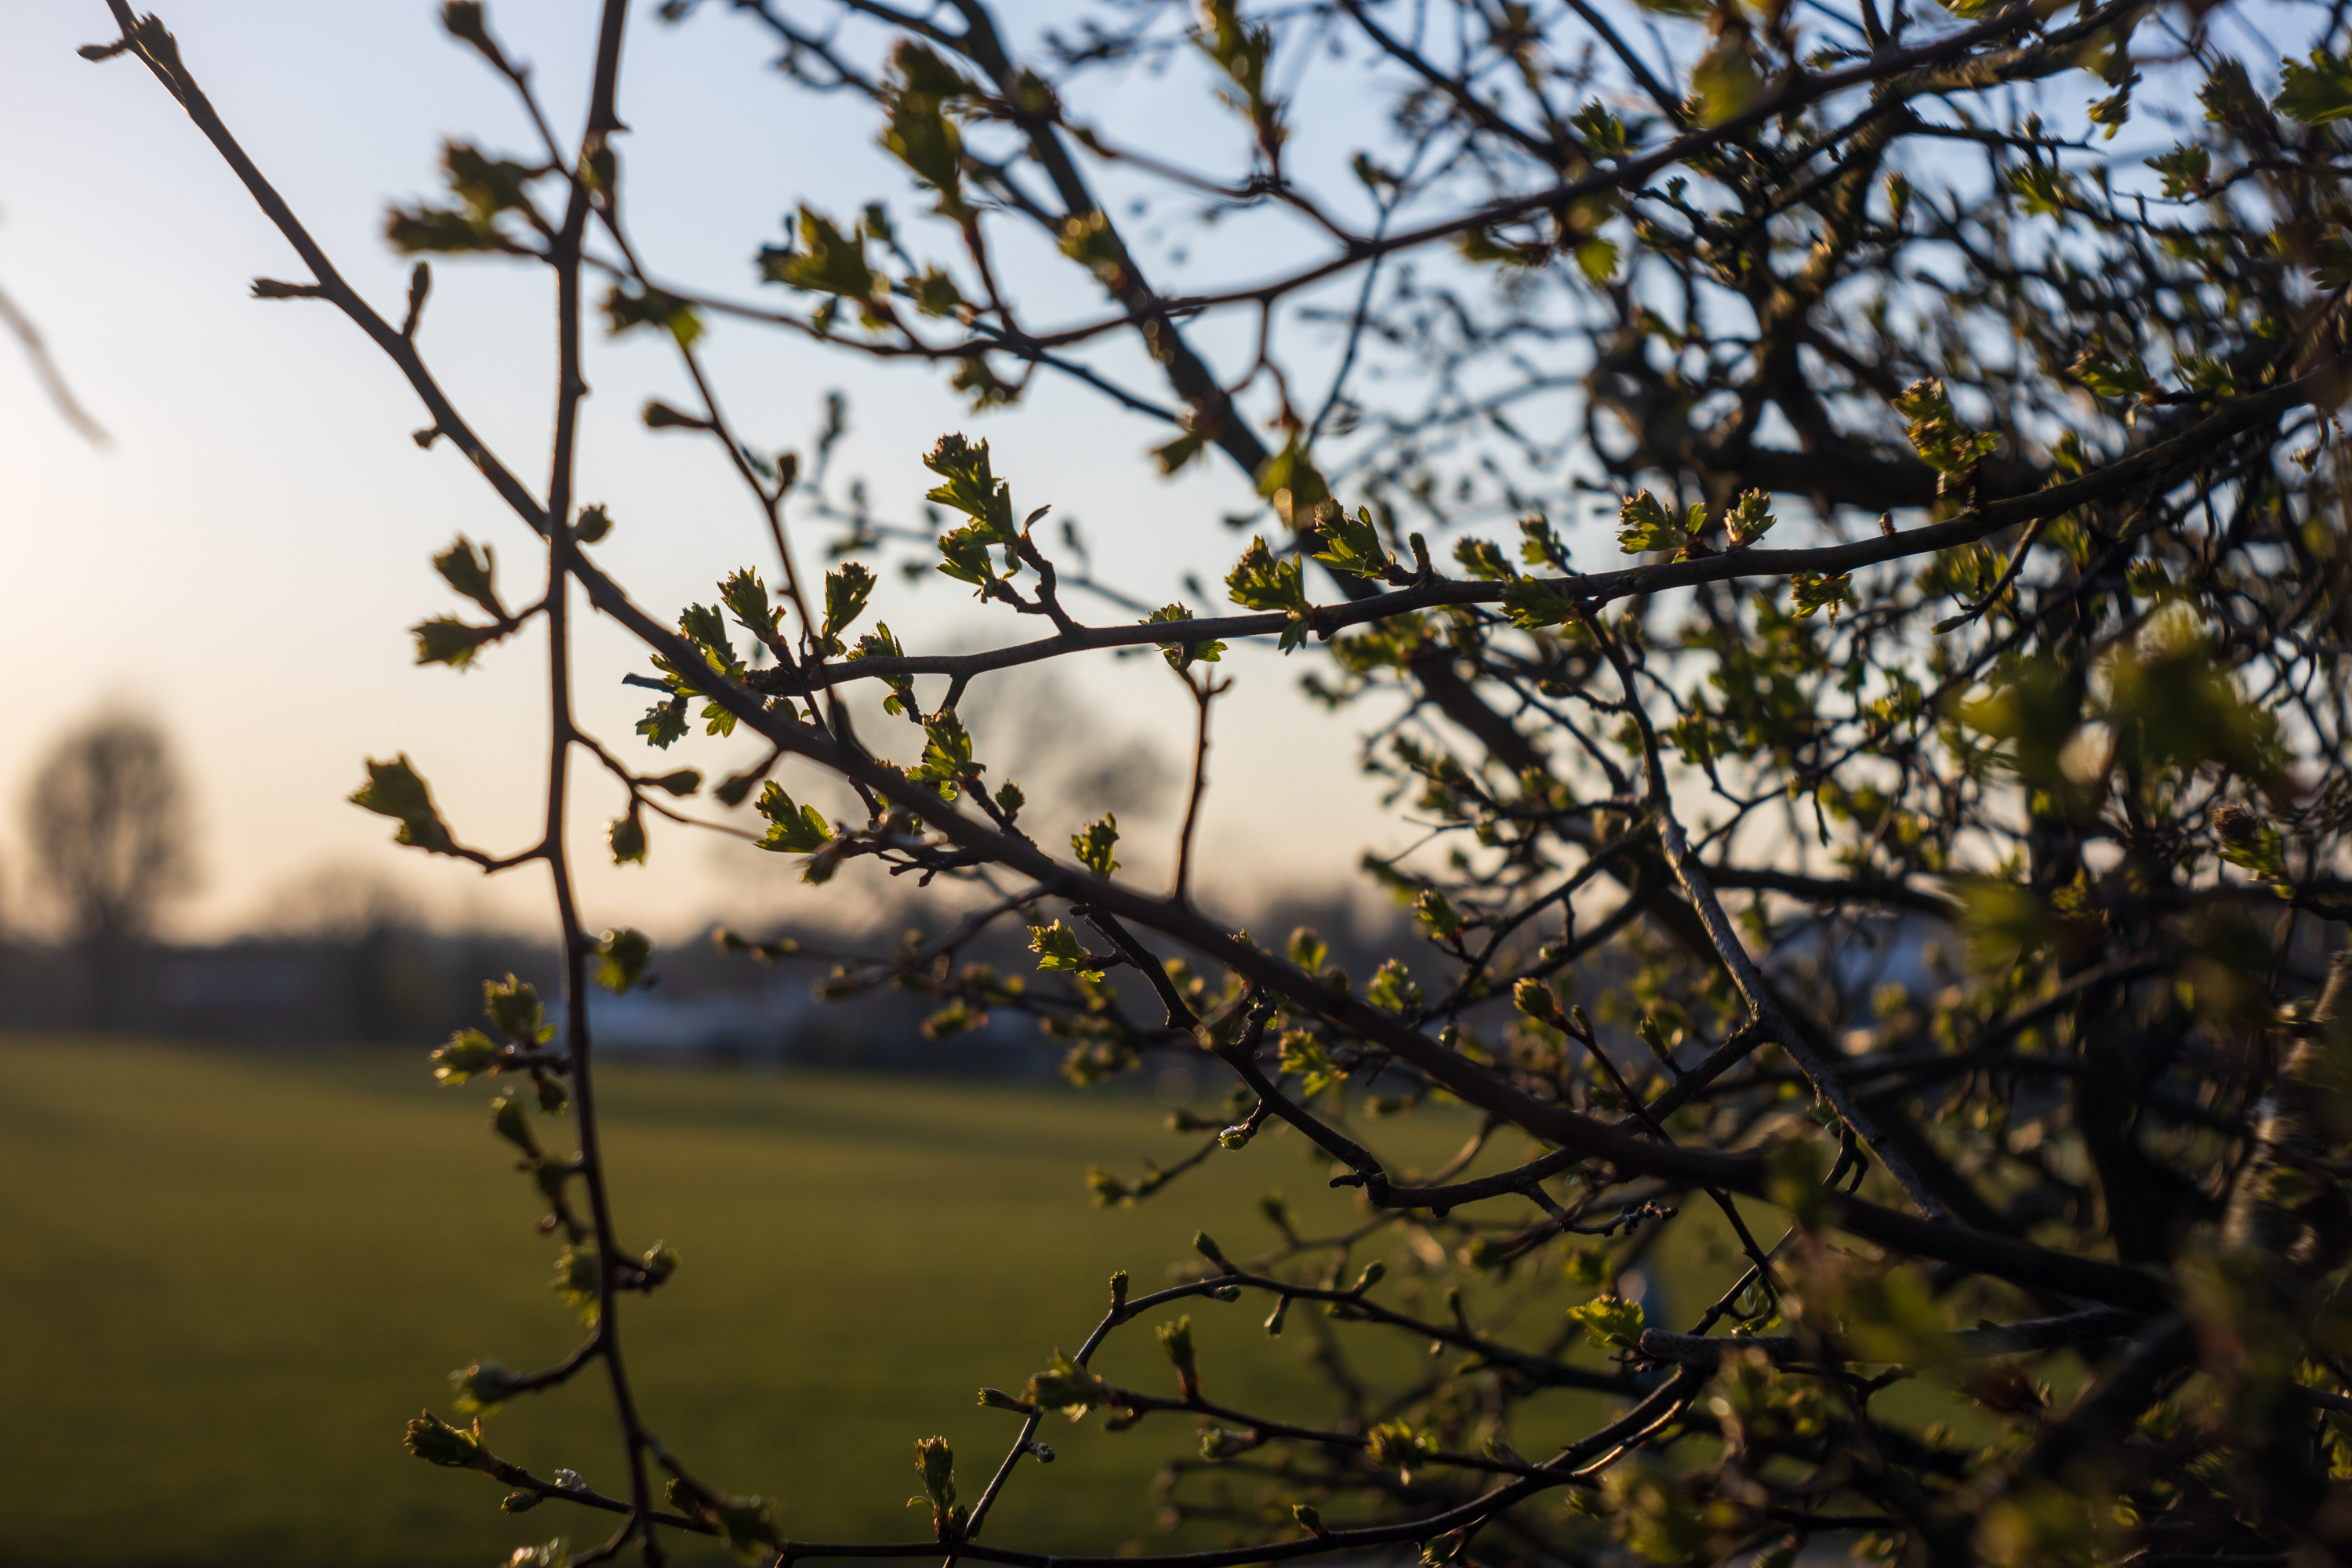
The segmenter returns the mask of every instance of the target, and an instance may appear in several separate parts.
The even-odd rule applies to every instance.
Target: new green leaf
[[[594,973],[597,983],[615,994],[628,992],[643,981],[652,955],[653,943],[646,934],[633,928],[604,931],[594,950]]]
[[[833,829],[814,805],[796,804],[777,782],[769,781],[755,804],[755,808],[771,824],[759,846],[774,852],[814,853],[834,840]]]
[[[368,811],[397,819],[401,825],[394,842],[439,854],[455,855],[459,852],[446,827],[438,816],[427,786],[404,752],[389,762],[367,761],[368,782],[348,797],[352,803]]]
[[[1235,603],[1253,610],[1301,612],[1306,605],[1302,572],[1297,561],[1275,557],[1261,536],[1254,538],[1226,578],[1228,593]]]
[[[1071,837],[1072,847],[1080,863],[1097,877],[1108,879],[1118,868],[1118,863],[1113,853],[1118,836],[1115,815],[1108,814]]]
[[[1568,1310],[1568,1317],[1583,1328],[1594,1346],[1605,1350],[1629,1350],[1636,1347],[1645,1321],[1642,1304],[1612,1296],[1601,1296]]]
[[[1029,948],[1039,955],[1038,966],[1041,971],[1099,972],[1099,964],[1094,962],[1076,931],[1058,919],[1047,925],[1029,927]]]
[[[824,617],[821,635],[828,652],[837,654],[843,650],[842,636],[862,614],[877,579],[860,563],[849,562],[826,574]]]

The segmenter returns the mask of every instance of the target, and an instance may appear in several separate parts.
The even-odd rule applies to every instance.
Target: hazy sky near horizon
[[[0,923],[37,918],[18,807],[39,753],[72,722],[110,703],[145,710],[169,726],[196,786],[205,879],[176,929],[205,937],[245,928],[330,867],[396,879],[439,918],[542,927],[548,902],[536,869],[486,883],[471,867],[392,847],[389,823],[344,804],[368,756],[411,755],[464,839],[497,852],[529,843],[542,808],[544,654],[525,637],[466,674],[414,667],[407,626],[457,605],[427,559],[459,531],[497,547],[510,604],[530,598],[535,544],[456,452],[412,443],[423,412],[388,362],[327,306],[250,300],[255,276],[301,279],[299,261],[182,112],[135,62],[84,63],[73,49],[113,32],[101,0],[56,0],[10,12],[0,53],[0,283],[39,324],[80,398],[113,437],[102,449],[75,437],[11,344],[0,344],[0,507],[10,554],[0,580],[0,647],[13,679],[0,741]],[[1244,540],[1217,521],[1255,502],[1241,475],[1215,462],[1162,482],[1142,458],[1170,429],[1048,374],[1013,412],[973,416],[933,370],[878,363],[765,328],[714,321],[706,355],[731,418],[759,446],[807,450],[832,388],[852,409],[835,475],[865,477],[880,516],[919,521],[922,453],[947,430],[989,438],[1018,505],[1078,520],[1100,576],[1150,603],[1187,597],[1186,574],[1217,584]],[[387,205],[435,194],[443,137],[527,153],[530,127],[504,85],[438,27],[438,1],[176,0],[163,15],[215,107],[343,270],[384,312],[397,316],[408,269],[381,237]],[[756,300],[753,254],[803,199],[844,216],[883,195],[907,231],[928,201],[876,146],[872,107],[780,80],[770,37],[718,3],[675,27],[637,0],[622,89],[624,179],[634,237],[659,278]],[[1348,880],[1359,848],[1402,848],[1414,827],[1379,810],[1381,784],[1357,770],[1357,733],[1384,712],[1325,713],[1297,691],[1313,657],[1282,659],[1263,643],[1231,655],[1202,834],[1205,901],[1241,919],[1267,894],[1326,894]],[[762,522],[708,440],[645,432],[637,412],[648,395],[692,403],[668,348],[646,335],[590,342],[580,498],[609,504],[618,526],[596,555],[646,607],[666,619],[744,564],[776,577]],[[1151,656],[1076,659],[977,686],[968,706],[982,758],[1041,788],[1036,816],[1050,843],[1076,824],[1074,755],[1113,755],[1158,781],[1122,808],[1130,875],[1163,873],[1189,742],[1190,701]],[[442,263],[420,340],[443,383],[495,450],[538,489],[548,436],[552,338],[550,283],[524,264]],[[585,917],[672,934],[715,918],[751,922],[814,907],[786,858],[656,825],[650,868],[611,868],[600,840],[618,792],[583,771],[573,795]],[[1281,209],[1229,220],[1180,262],[1189,231],[1174,204],[1134,216],[1116,179],[1104,187],[1165,288],[1268,276],[1327,243]],[[1213,109],[1181,50],[1167,73],[1132,72],[1079,109],[1107,130],[1214,167],[1242,163],[1242,130]],[[662,758],[631,732],[650,695],[619,683],[646,661],[632,641],[590,616],[580,628],[579,716],[634,766],[727,772],[759,754],[748,740],[687,742]],[[1034,637],[1040,627],[926,570],[904,581],[898,552],[871,611],[915,650],[953,650]],[[496,0],[492,24],[535,77],[562,135],[575,132],[594,16],[581,0]],[[1339,194],[1348,154],[1377,138],[1381,98],[1348,68],[1297,78],[1291,160]],[[1091,317],[1098,292],[1013,241],[1001,261],[1031,323]],[[2126,172],[2164,142],[2179,87],[2158,70],[2114,158]],[[1249,321],[1202,323],[1194,337],[1228,372],[1247,362]],[[2217,37],[2267,78],[2272,45],[2231,6]],[[1546,438],[1575,427],[1576,400],[1564,393],[1513,413]],[[1002,10],[1028,37],[1085,0],[1030,0]],[[800,565],[813,574],[834,528],[794,519]],[[1123,345],[1101,363],[1156,395],[1157,373]],[[1615,558],[1594,520],[1561,518],[1579,551]],[[1289,340],[1310,377],[1332,354],[1328,331]],[[835,809],[846,797],[788,764],[785,786]],[[2293,38],[2292,7],[2253,4],[2259,26]],[[907,733],[874,716],[868,741]]]
[[[167,724],[195,786],[204,881],[176,927],[197,937],[240,930],[325,867],[394,878],[443,918],[534,924],[547,912],[543,878],[529,869],[487,884],[471,868],[390,846],[391,823],[344,804],[367,756],[409,753],[464,839],[497,851],[528,843],[541,808],[543,653],[521,638],[467,674],[413,667],[407,625],[457,605],[426,559],[460,531],[497,547],[509,603],[530,596],[533,544],[457,454],[412,444],[422,412],[388,362],[328,307],[250,300],[253,277],[301,278],[299,262],[184,116],[136,63],[85,64],[73,48],[112,35],[104,5],[91,0],[17,9],[0,70],[0,282],[39,326],[77,395],[112,437],[103,449],[79,440],[49,405],[13,343],[0,346],[0,492],[11,562],[0,583],[0,644],[14,679],[0,742],[0,921],[35,918],[19,805],[39,753],[74,721],[110,703],[147,710]],[[181,0],[163,14],[217,110],[350,278],[395,317],[407,269],[380,238],[387,204],[432,194],[444,135],[525,150],[527,127],[502,86],[439,29],[434,0],[324,6],[278,0]],[[807,449],[827,388],[847,393],[853,424],[836,470],[867,477],[878,511],[911,521],[928,477],[919,457],[943,430],[989,437],[1018,503],[1080,519],[1103,575],[1155,602],[1178,596],[1187,570],[1215,583],[1241,541],[1214,521],[1251,499],[1227,467],[1160,482],[1138,458],[1168,432],[1066,384],[1042,380],[1021,410],[975,418],[931,372],[877,366],[777,332],[719,322],[708,352],[732,416],[759,443]],[[872,148],[872,111],[781,83],[767,39],[716,5],[686,27],[660,26],[639,6],[624,84],[626,174],[637,235],[658,273],[753,298],[751,255],[800,197],[842,211],[885,194],[904,218],[921,205],[901,173]],[[1203,839],[1211,904],[1334,884],[1387,827],[1354,761],[1359,716],[1324,715],[1269,649],[1237,653],[1238,689],[1222,710]],[[707,442],[643,432],[635,414],[646,395],[685,395],[672,356],[649,340],[593,344],[581,497],[608,502],[618,526],[597,555],[643,604],[666,617],[737,565],[776,576],[758,516]],[[470,420],[536,489],[546,442],[552,328],[544,274],[519,265],[440,264],[421,342]],[[618,794],[585,772],[574,792],[587,918],[663,931],[812,908],[785,859],[657,826],[650,868],[612,868],[599,841]],[[976,728],[1041,748],[1158,746],[1162,820],[1136,825],[1132,866],[1162,864],[1191,710],[1182,691],[1150,657],[1068,668],[1070,731],[1057,731],[1034,682],[981,697]],[[593,16],[554,0],[502,0],[492,21],[516,55],[531,61],[560,129],[577,121]],[[889,571],[877,604],[910,647],[955,647],[1037,636],[1036,623],[981,607],[943,577],[909,586]],[[582,628],[581,717],[633,764],[662,762],[630,732],[650,695],[618,684],[645,663],[629,640],[591,618]],[[744,741],[680,743],[668,759],[716,772],[757,754]],[[803,521],[797,542],[805,572],[832,531]]]

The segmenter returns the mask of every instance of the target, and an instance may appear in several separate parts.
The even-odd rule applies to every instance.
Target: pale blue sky
[[[40,325],[82,399],[114,437],[105,451],[83,446],[47,405],[12,347],[0,355],[0,494],[12,560],[0,584],[0,646],[13,678],[0,742],[0,883],[9,921],[30,914],[16,806],[35,757],[58,730],[100,701],[129,700],[168,721],[201,795],[206,879],[181,929],[215,934],[247,920],[284,884],[330,862],[389,871],[446,912],[534,921],[544,897],[520,872],[487,889],[470,868],[390,847],[387,824],[342,804],[367,754],[410,752],[466,838],[492,848],[525,842],[539,808],[541,658],[509,646],[468,676],[411,668],[405,625],[451,605],[425,557],[460,530],[498,545],[509,584],[532,571],[529,539],[453,452],[416,450],[417,405],[361,335],[322,307],[249,301],[252,276],[299,277],[298,263],[184,117],[135,64],[86,65],[72,49],[110,33],[98,0],[16,9],[0,70],[0,279]],[[390,311],[406,272],[378,237],[385,202],[428,192],[444,133],[520,148],[523,126],[499,85],[439,31],[430,0],[323,6],[281,0],[182,0],[163,14],[219,110],[346,271]],[[1066,385],[1044,384],[1021,414],[974,419],[927,374],[878,370],[767,331],[721,326],[710,352],[734,416],[761,441],[805,447],[826,387],[847,389],[856,426],[841,467],[870,477],[878,504],[904,517],[927,482],[919,454],[949,428],[991,437],[1019,501],[1080,517],[1109,573],[1152,597],[1173,596],[1185,569],[1215,580],[1239,542],[1214,521],[1248,499],[1227,468],[1163,485],[1134,459],[1164,434]],[[623,95],[636,233],[663,273],[751,295],[749,254],[797,196],[841,206],[887,193],[904,215],[919,204],[871,146],[870,110],[783,88],[763,41],[719,9],[685,29],[637,25]],[[1354,763],[1350,723],[1310,710],[1292,691],[1300,666],[1243,658],[1205,832],[1223,896],[1335,879],[1381,828]],[[677,393],[677,372],[651,342],[594,348],[583,495],[609,501],[620,525],[600,554],[646,605],[667,613],[736,565],[768,563],[756,516],[707,447],[639,432],[634,412],[647,393]],[[468,414],[521,473],[536,476],[545,438],[549,329],[543,282],[521,267],[442,266],[423,341]],[[597,868],[608,792],[593,781],[578,798],[590,918],[662,929],[802,903],[784,862],[661,832],[649,870]],[[504,0],[493,23],[539,76],[561,124],[575,114],[590,12],[576,2]],[[910,592],[890,576],[880,612],[912,647],[1032,637],[1037,624],[980,612],[944,578]],[[1106,695],[1078,742],[1187,723],[1181,690],[1146,663],[1097,660],[1075,678]],[[639,661],[625,639],[587,628],[583,716],[627,754],[646,695],[616,685]],[[742,752],[716,742],[677,753],[707,767]],[[1128,109],[1156,114],[1148,84]]]
[[[248,300],[253,276],[299,277],[290,252],[164,93],[134,64],[86,65],[72,50],[111,32],[100,0],[47,0],[10,10],[0,51],[0,280],[42,326],[83,400],[115,437],[102,452],[75,438],[11,348],[0,347],[0,505],[10,557],[0,584],[0,652],[13,679],[0,741],[0,920],[31,915],[16,807],[37,752],[72,719],[110,700],[141,704],[168,720],[198,784],[207,877],[180,929],[215,935],[251,919],[288,882],[335,862],[397,875],[443,915],[536,922],[545,900],[528,872],[486,888],[470,868],[392,849],[387,825],[341,803],[369,754],[411,753],[465,837],[492,849],[525,843],[539,813],[541,658],[511,646],[468,676],[411,667],[406,625],[451,605],[425,558],[460,530],[499,546],[512,585],[531,571],[530,542],[457,456],[412,445],[421,412],[386,362],[324,306]],[[379,237],[386,203],[430,193],[443,135],[525,150],[528,128],[501,84],[438,29],[436,0],[178,0],[164,14],[220,111],[350,276],[394,313],[407,271]],[[1216,521],[1251,499],[1229,467],[1207,465],[1168,485],[1139,460],[1168,431],[1047,377],[1015,414],[973,417],[929,372],[878,366],[781,334],[719,322],[708,353],[731,415],[755,442],[805,448],[828,387],[848,392],[856,423],[839,469],[868,477],[879,510],[909,520],[928,478],[919,457],[944,430],[989,437],[1019,502],[1082,520],[1104,575],[1157,603],[1190,571],[1214,584],[1243,542]],[[780,83],[766,38],[717,4],[687,27],[661,27],[640,5],[623,91],[632,228],[659,275],[754,298],[750,255],[801,198],[843,213],[886,195],[903,224],[927,204],[873,145],[873,110]],[[1335,886],[1364,846],[1402,842],[1354,765],[1356,717],[1330,718],[1296,694],[1305,663],[1238,653],[1203,835],[1212,905],[1244,910],[1263,892]],[[593,345],[582,498],[609,502],[619,527],[599,553],[644,604],[667,616],[740,564],[773,571],[759,519],[708,446],[637,428],[644,396],[683,395],[673,358],[654,342]],[[519,266],[441,266],[422,342],[477,427],[536,484],[548,416],[549,294],[541,276]],[[784,862],[659,831],[651,868],[611,870],[597,841],[613,799],[595,780],[577,798],[589,917],[665,931],[808,905]],[[1242,137],[1180,59],[1165,77],[1139,72],[1080,111],[1108,129],[1212,168],[1235,164]],[[1115,747],[1149,730],[1180,739],[1190,719],[1182,694],[1152,660],[1091,659],[1066,672],[1088,703],[1067,738],[1028,724],[1030,742]],[[575,123],[593,10],[582,0],[498,0],[493,26],[529,61],[564,133]],[[1030,637],[1038,624],[978,607],[943,578],[911,591],[888,571],[878,611],[917,649]],[[1187,269],[1155,261],[1164,284],[1189,287],[1269,275],[1319,243],[1280,212],[1221,226]],[[1375,136],[1380,100],[1345,68],[1308,78],[1291,156],[1321,175]],[[629,732],[646,700],[617,679],[643,663],[631,644],[591,622],[583,634],[582,717],[628,757],[653,760]],[[1003,268],[1033,322],[1092,315],[1099,299],[1062,265],[1033,265],[1015,244]],[[1201,330],[1229,371],[1245,359],[1245,320]],[[672,756],[715,772],[744,758],[742,746],[693,742]],[[2147,113],[2112,150],[2126,166],[2167,136]],[[2231,18],[2218,37],[2266,76],[2264,50]],[[991,720],[1007,732],[1043,705],[1016,689]],[[1139,872],[1164,862],[1165,826],[1129,846]],[[1576,415],[1565,395],[1517,416],[1554,429]],[[1005,6],[1012,26],[1034,29],[1069,5]],[[2284,40],[2296,14],[2267,4],[2253,10]],[[1134,384],[1157,394],[1154,373],[1120,349]],[[2080,81],[2041,89],[2080,110]],[[803,525],[804,570],[827,534]],[[1130,229],[1150,240],[1167,209]]]

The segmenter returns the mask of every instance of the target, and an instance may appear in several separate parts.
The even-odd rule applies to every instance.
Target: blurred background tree
[[[104,1027],[117,1025],[131,1015],[140,953],[155,933],[158,919],[172,900],[190,890],[196,879],[194,809],[187,784],[162,727],[151,717],[120,710],[100,714],[57,741],[39,764],[24,804],[24,826],[37,883],[54,901],[85,967],[90,1017]]]

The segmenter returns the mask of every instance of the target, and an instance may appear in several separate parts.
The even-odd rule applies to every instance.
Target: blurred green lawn
[[[602,1540],[610,1519],[548,1504],[520,1518],[497,1511],[504,1488],[480,1475],[428,1468],[401,1449],[402,1423],[425,1405],[448,1412],[447,1370],[484,1355],[526,1370],[560,1359],[584,1331],[547,1287],[555,1244],[534,1231],[540,1207],[483,1114],[492,1085],[436,1089],[418,1052],[235,1053],[187,1046],[0,1037],[0,1565],[488,1566],[522,1542]],[[1140,1097],[1048,1086],[620,1066],[599,1072],[624,1241],[675,1244],[684,1264],[660,1293],[625,1305],[627,1355],[648,1423],[710,1484],[780,1499],[785,1527],[799,1539],[919,1539],[913,1440],[938,1432],[954,1443],[964,1495],[975,1496],[1016,1430],[1017,1417],[976,1407],[977,1386],[1018,1387],[1055,1346],[1073,1350],[1101,1315],[1113,1268],[1154,1289],[1204,1226],[1238,1257],[1273,1241],[1254,1199],[1280,1186],[1308,1234],[1332,1234],[1358,1217],[1322,1159],[1280,1125],[1133,1209],[1089,1207],[1083,1177],[1089,1162],[1130,1175],[1193,1147]],[[1184,1424],[1161,1415],[1124,1435],[1050,1423],[1056,1465],[1024,1465],[988,1526],[991,1540],[1047,1551],[1210,1543],[1204,1526],[1160,1536],[1149,1482],[1166,1457],[1194,1448]],[[1264,1301],[1190,1303],[1209,1392],[1292,1420],[1328,1421],[1331,1399],[1306,1360],[1323,1321],[1297,1312],[1281,1341],[1263,1335]],[[488,1423],[495,1449],[545,1477],[564,1465],[604,1490],[625,1490],[601,1373],[499,1411]],[[1702,1203],[1645,1265],[1662,1317],[1685,1321],[1740,1271],[1727,1237]],[[1530,1346],[1561,1328],[1555,1274],[1474,1282],[1479,1316]],[[1469,1131],[1467,1116],[1442,1111],[1365,1129],[1394,1168],[1434,1167]],[[1511,1436],[1528,1453],[1590,1429],[1617,1401],[1555,1392],[1516,1415]],[[1374,1330],[1349,1330],[1342,1342],[1354,1371],[1393,1388],[1413,1374],[1427,1347]],[[1173,1390],[1148,1318],[1112,1338],[1094,1364],[1117,1381]],[[1409,1239],[1382,1237],[1395,1304],[1442,1314]],[[1973,1412],[1924,1382],[1890,1390],[1880,1411],[1968,1422]],[[1477,1170],[1532,1153],[1499,1139]]]
[[[491,1563],[523,1542],[602,1539],[609,1521],[552,1505],[510,1519],[487,1477],[428,1468],[401,1450],[401,1424],[425,1405],[447,1411],[446,1370],[484,1355],[526,1370],[560,1358],[583,1331],[545,1286],[555,1246],[534,1232],[538,1205],[485,1124],[486,1086],[436,1089],[415,1051],[266,1055],[93,1040],[0,1037],[0,1562],[31,1564]],[[1309,1221],[1336,1225],[1349,1210],[1296,1137],[1264,1137],[1135,1209],[1091,1209],[1082,1180],[1089,1161],[1129,1173],[1189,1149],[1141,1099],[1048,1087],[619,1066],[603,1070],[613,1183],[626,1242],[670,1241],[685,1260],[669,1286],[626,1307],[627,1351],[647,1420],[712,1484],[781,1499],[787,1529],[803,1539],[918,1537],[913,1439],[937,1432],[952,1439],[966,1495],[975,1494],[1013,1436],[1017,1417],[975,1407],[976,1386],[1018,1387],[1054,1347],[1075,1348],[1100,1313],[1114,1267],[1152,1289],[1204,1225],[1242,1254],[1271,1240],[1250,1200],[1280,1185]],[[1059,1463],[1024,1470],[991,1522],[992,1538],[1054,1550],[1158,1540],[1149,1479],[1191,1436],[1163,1417],[1123,1436],[1054,1424]],[[568,1465],[604,1490],[623,1490],[601,1375],[502,1410],[489,1423],[496,1449],[543,1475]],[[1210,1377],[1230,1389],[1249,1376],[1259,1408],[1324,1414],[1298,1331],[1269,1342],[1250,1303],[1192,1307]],[[1169,1380],[1146,1323],[1115,1338],[1096,1365],[1148,1387]],[[1442,1116],[1411,1155],[1433,1165],[1465,1127]]]

